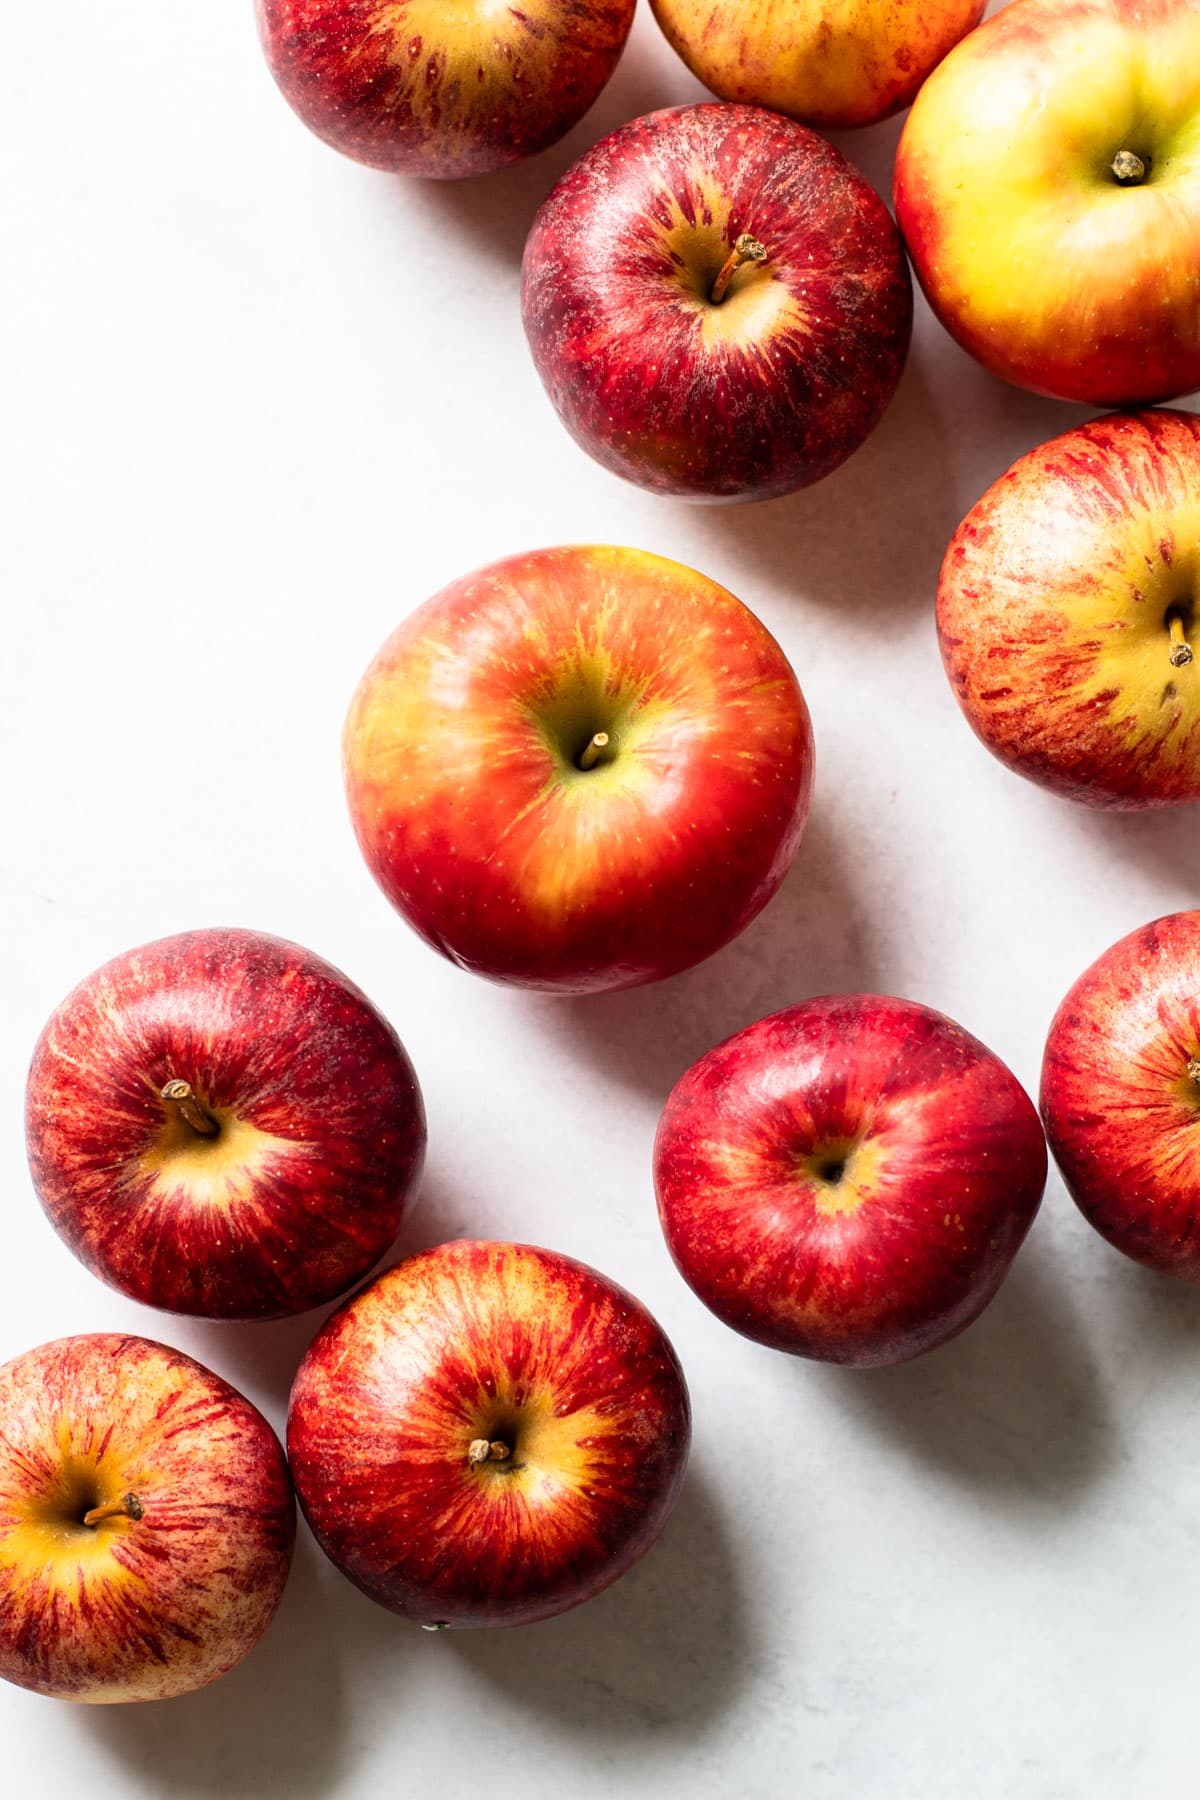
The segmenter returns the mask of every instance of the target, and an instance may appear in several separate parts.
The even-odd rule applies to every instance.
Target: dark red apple
[[[645,1308],[616,1284],[567,1256],[523,1245],[459,1241],[426,1252],[385,1273],[333,1315],[312,1343],[295,1380],[289,1412],[288,1447],[298,1495],[318,1542],[338,1567],[377,1602],[429,1627],[526,1624],[562,1612],[607,1587],[650,1547],[674,1505],[689,1447],[690,1415],[683,1375],[669,1342]]]
[[[85,1702],[143,1701],[177,1696],[215,1680],[247,1655],[271,1620],[288,1575],[295,1532],[294,1502],[282,1448],[264,1417],[228,1383],[183,1354],[140,1337],[102,1334],[61,1339],[30,1351],[0,1368],[0,1676],[38,1693]]]
[[[656,1137],[655,1176],[660,1215],[669,1248],[686,1282],[723,1322],[765,1345],[822,1360],[862,1366],[900,1362],[942,1344],[975,1319],[996,1293],[1038,1210],[1047,1172],[1046,1146],[1033,1104],[1001,1060],[940,1013],[905,1000],[868,995],[841,995],[810,1000],[757,1022],[705,1055],[683,1076],[668,1099]]]
[[[419,1179],[426,1140],[423,1107],[414,1071],[395,1033],[355,985],[314,953],[282,940],[241,929],[183,933],[123,954],[89,976],[57,1007],[35,1049],[27,1087],[27,1144],[35,1187],[54,1228],[93,1273],[139,1301],[168,1310],[214,1318],[269,1318],[295,1313],[332,1299],[365,1275],[395,1237],[407,1198]]]
[[[705,104],[656,112],[625,125],[588,150],[559,182],[537,215],[524,254],[522,307],[533,358],[553,404],[576,441],[607,468],[659,493],[726,499],[762,498],[798,489],[830,473],[861,444],[882,417],[901,376],[912,329],[911,283],[899,236],[882,200],[840,153],[809,129],[755,106]]]
[[[541,150],[558,139],[587,112],[615,69],[632,22],[636,0],[522,0],[520,7],[492,0],[254,0],[260,35],[270,69],[290,106],[314,133],[335,148],[370,166],[423,176],[455,177],[485,174]]]
[[[1041,1107],[1050,1146],[1069,1191],[1090,1224],[1114,1246],[1143,1265],[1200,1283],[1200,910],[1166,916],[1127,935],[1101,955],[1071,988],[1051,1023],[1042,1070]]]

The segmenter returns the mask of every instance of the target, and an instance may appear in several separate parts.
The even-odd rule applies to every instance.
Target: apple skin
[[[813,764],[812,725],[796,677],[774,638],[734,596],[696,571],[640,551],[593,545],[538,551],[500,562],[450,585],[405,620],[376,656],[351,705],[344,736],[347,793],[358,842],[375,879],[411,926],[462,968],[503,981],[570,994],[632,986],[689,968],[736,935],[776,891],[795,855],[810,803]],[[576,766],[579,752],[598,731],[610,734],[608,759],[586,773]]]
[[[1197,1283],[1200,1276],[1200,910],[1163,917],[1132,932],[1104,952],[1073,985],[1051,1023],[1043,1062],[1040,1103],[1050,1147],[1069,1192],[1090,1224],[1116,1248],[1143,1265]]]
[[[1006,766],[1061,795],[1096,807],[1134,809],[1200,802],[1200,661],[1191,655],[1191,639],[1200,635],[1200,420],[1189,414],[1160,410],[1098,418],[1024,455],[978,502],[953,538],[943,565],[937,600],[938,637],[947,674],[973,732]]]
[[[1015,0],[953,49],[919,92],[900,139],[895,172],[895,209],[919,279],[936,315],[962,346],[997,376],[1041,394],[1101,406],[1138,405],[1171,398],[1200,386],[1200,321],[1195,272],[1200,262],[1200,11],[1192,0]],[[1144,159],[1149,173],[1139,185],[1121,186],[1110,165],[1123,149]]]
[[[295,1532],[295,1504],[282,1448],[264,1417],[228,1383],[180,1352],[139,1337],[99,1333],[49,1342],[0,1367],[0,1677],[44,1695],[91,1703],[156,1700],[189,1692],[223,1675],[250,1651],[272,1619],[288,1577]],[[85,1527],[83,1517],[90,1508],[117,1505],[134,1494],[142,1512],[136,1519],[123,1512]]]
[[[593,146],[566,173],[538,212],[524,251],[522,312],[533,359],[553,405],[576,442],[609,470],[657,493],[707,499],[758,499],[785,494],[825,477],[858,448],[879,422],[899,383],[912,333],[912,291],[902,244],[885,206],[862,176],[828,143],[804,127],[758,107],[705,104],[660,111],[628,123]],[[742,263],[719,304],[711,302],[714,282],[743,234],[761,242],[767,259]]]
[[[608,1587],[652,1545],[674,1504],[689,1454],[690,1412],[683,1374],[669,1342],[643,1305],[606,1277],[564,1255],[524,1245],[459,1240],[421,1254],[386,1272],[332,1316],[314,1340],[297,1374],[289,1408],[288,1449],[299,1499],[319,1544],[341,1571],[375,1601],[424,1625],[459,1628],[526,1624],[558,1614]],[[471,1463],[470,1445],[491,1440],[509,1448],[507,1461]]]
[[[854,994],[811,999],[753,1024],[702,1057],[673,1088],[660,1122],[653,1156],[659,1212],[668,1247],[687,1285],[725,1324],[766,1346],[819,1360],[862,1367],[902,1362],[940,1345],[971,1323],[994,1297],[1038,1210],[1048,1169],[1044,1137],[1032,1102],[1001,1060],[947,1017],[907,1000]]]
[[[54,1229],[94,1274],[145,1305],[208,1318],[280,1318],[333,1299],[365,1275],[396,1237],[407,1198],[419,1181],[425,1146],[424,1112],[415,1073],[393,1030],[349,979],[307,949],[264,934],[231,928],[182,933],[122,954],[86,978],[55,1010],[35,1048],[26,1091],[27,1148],[35,1187]],[[170,1080],[186,1080],[221,1129],[201,1137],[159,1093]]]
[[[527,0],[518,8],[477,0],[254,0],[259,34],[272,74],[289,105],[315,134],[334,148],[370,167],[427,177],[454,178],[487,174],[533,154],[556,142],[593,104],[615,69],[632,23],[636,0]]]
[[[856,127],[880,121],[909,105],[925,78],[984,13],[986,0],[818,0],[743,0],[734,8],[720,0],[651,0],[653,13],[664,34],[694,75],[722,100],[760,105],[821,129]]]

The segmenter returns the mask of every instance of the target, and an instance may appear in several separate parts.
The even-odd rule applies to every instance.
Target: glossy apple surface
[[[973,508],[951,542],[942,569],[937,605],[939,639],[946,670],[968,721],[982,742],[1008,767],[1067,797],[1102,808],[1140,808],[1200,801],[1200,664],[1191,645],[1200,644],[1200,420],[1189,414],[1159,410],[1099,418],[1026,454]]]
[[[586,113],[614,71],[632,22],[635,0],[528,0],[518,8],[487,0],[255,0],[259,32],[269,67],[285,98],[304,123],[329,145],[369,166],[420,176],[450,178],[486,174],[541,150],[557,140]]]
[[[204,1685],[231,1669],[256,1644],[276,1609],[288,1574],[295,1531],[294,1503],[283,1451],[265,1418],[229,1384],[185,1355],[137,1336],[101,1334],[61,1339],[30,1351],[0,1368],[0,1676],[39,1693],[88,1703],[164,1699]]]
[[[1038,1210],[1047,1172],[1046,1144],[1033,1104],[1003,1062],[949,1018],[915,1003],[870,994],[816,998],[761,1020],[706,1054],[682,1078],[666,1102],[655,1145],[655,1180],[663,1232],[679,1270],[701,1300],[730,1327],[768,1346],[825,1361],[865,1366],[900,1362],[938,1346],[969,1324],[993,1298]]]
[[[1200,386],[1200,312],[1195,271],[1200,264],[1200,10],[1192,0],[1014,0],[953,50],[920,91],[904,129],[896,162],[895,209],[917,272],[934,311],[959,342],[995,374],[1039,393],[1108,407],[1168,399]]]
[[[347,790],[354,827],[368,864],[389,899],[426,940],[464,968],[500,980],[570,993],[629,986],[689,968],[737,934],[775,892],[798,847],[810,800],[813,754],[809,714],[791,668],[772,636],[732,594],[693,570],[643,552],[600,546],[545,550],[509,559],[459,580],[409,616],[379,652],[353,699],[344,737]]]
[[[577,442],[606,468],[656,492],[701,498],[748,499],[783,494],[821,479],[856,450],[879,422],[899,382],[911,336],[912,298],[907,262],[884,202],[836,149],[804,127],[760,108],[707,104],[657,112],[625,125],[589,149],[562,178],[540,210],[525,244],[521,308],[535,364],[556,411]]]
[[[682,1371],[667,1339],[643,1306],[613,1282],[566,1256],[522,1245],[459,1241],[430,1250],[383,1274],[331,1318],[312,1344],[295,1379],[289,1412],[288,1447],[298,1495],[318,1542],[339,1568],[377,1602],[424,1625],[468,1627],[530,1623],[564,1611],[608,1586],[651,1546],[673,1506],[687,1459],[691,1419]]]
[[[855,127],[876,122],[907,106],[928,74],[982,15],[986,0],[742,0],[734,7],[721,0],[651,0],[653,12],[666,37],[697,78],[722,99],[759,105],[821,128]]]
[[[1120,1251],[1149,1267],[1200,1283],[1200,910],[1166,916],[1133,932],[1108,949],[1075,983],[1054,1016],[1046,1045],[1041,1084],[1041,1109],[1052,1152],[1068,1189],[1090,1224]]]
[[[93,1273],[144,1304],[204,1317],[249,1319],[284,1316],[332,1299],[365,1275],[394,1239],[423,1162],[426,1122],[414,1071],[395,1033],[355,985],[312,952],[262,933],[217,929],[183,933],[120,955],[84,980],[55,1010],[35,1048],[26,1091],[27,1146],[35,1186],[52,1225]]]

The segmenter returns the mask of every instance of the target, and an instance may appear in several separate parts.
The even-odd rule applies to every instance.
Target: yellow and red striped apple
[[[427,1627],[477,1627],[530,1623],[564,1611],[607,1587],[652,1545],[674,1504],[687,1459],[691,1421],[684,1377],[668,1340],[643,1306],[616,1284],[569,1257],[524,1245],[459,1241],[426,1252],[383,1274],[331,1318],[312,1344],[295,1379],[289,1412],[288,1448],[300,1503],[321,1547],[344,1573],[377,1602]]]
[[[288,1575],[295,1532],[293,1495],[282,1448],[264,1417],[228,1383],[183,1354],[137,1336],[100,1334],[61,1339],[30,1351],[0,1368],[0,1676],[44,1695],[95,1703],[162,1699],[188,1692],[226,1673],[250,1651],[271,1620]]]
[[[370,869],[390,900],[425,939],[463,968],[498,979],[568,993],[629,986],[689,968],[737,934],[776,891],[797,849],[811,797],[813,754],[809,715],[793,671],[773,637],[732,594],[692,569],[640,551],[593,545],[516,556],[459,580],[410,615],[379,652],[353,699],[344,738],[347,791],[355,830]]]

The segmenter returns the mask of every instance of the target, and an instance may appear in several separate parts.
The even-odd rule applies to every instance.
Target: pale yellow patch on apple
[[[255,1199],[255,1186],[271,1156],[278,1152],[296,1153],[305,1147],[300,1140],[280,1138],[261,1129],[229,1107],[205,1106],[219,1128],[212,1137],[201,1136],[176,1114],[168,1117],[140,1157],[134,1178],[148,1178],[152,1195],[165,1200],[185,1190],[190,1203],[224,1208]]]

